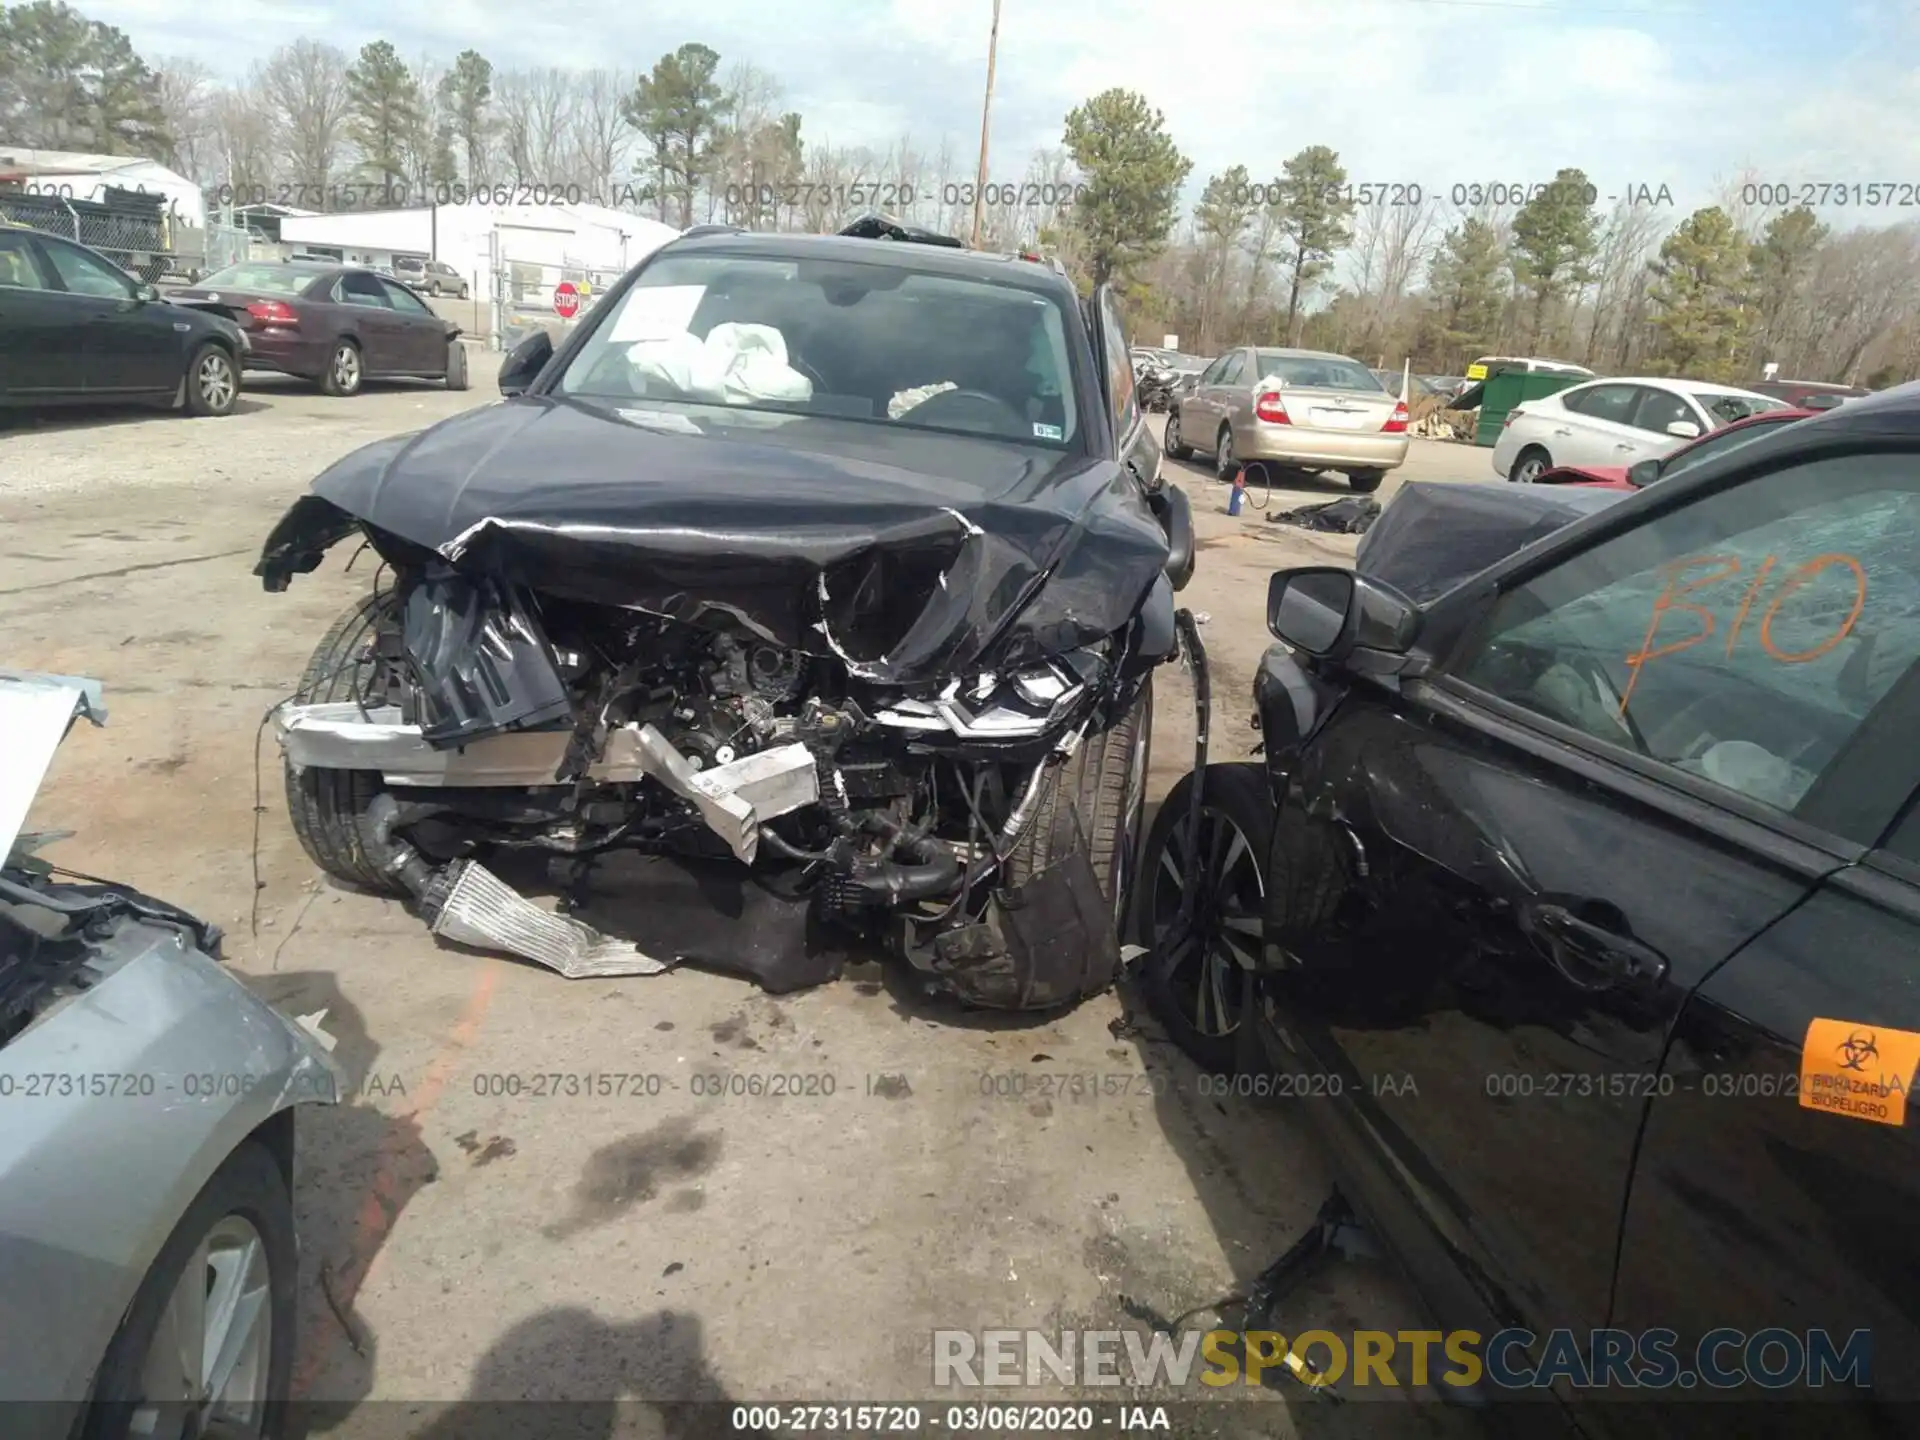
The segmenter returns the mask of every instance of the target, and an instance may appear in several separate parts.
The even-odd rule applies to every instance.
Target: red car
[[[352,395],[370,378],[411,377],[444,380],[449,390],[468,388],[467,366],[459,326],[437,314],[407,286],[364,267],[251,261],[228,267],[169,297],[173,304],[224,314],[240,326],[247,348],[243,363],[246,369],[272,370],[315,381],[330,395]]]
[[[1763,428],[1794,421],[1820,413],[1818,409],[1786,408],[1752,415],[1701,436],[1662,458],[1644,460],[1631,467],[1595,466],[1558,466],[1541,473],[1535,483],[1634,491],[1681,468],[1714,456],[1757,437]]]

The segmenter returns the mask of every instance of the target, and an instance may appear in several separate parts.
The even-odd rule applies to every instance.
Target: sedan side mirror
[[[544,330],[538,330],[519,341],[508,353],[502,363],[498,377],[498,387],[501,394],[508,398],[524,394],[553,355],[552,337]]]
[[[1627,470],[1626,479],[1637,488],[1643,488],[1657,480],[1661,472],[1661,462],[1657,459],[1647,459],[1636,463]]]
[[[1276,572],[1270,580],[1267,614],[1270,631],[1281,641],[1313,657],[1339,659],[1359,647],[1402,654],[1411,647],[1419,629],[1419,612],[1412,603],[1376,581],[1338,567],[1303,567]]]
[[[162,297],[157,287],[150,283],[142,283],[136,286],[135,296],[138,300],[144,302],[158,302]]]
[[[1699,437],[1702,432],[1700,427],[1696,422],[1682,420],[1669,423],[1665,428],[1669,435],[1690,439]]]

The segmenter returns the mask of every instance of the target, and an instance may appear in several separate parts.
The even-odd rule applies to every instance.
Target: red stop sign
[[[562,282],[555,289],[553,302],[556,313],[562,318],[571,318],[579,311],[580,295],[575,285],[571,282]]]

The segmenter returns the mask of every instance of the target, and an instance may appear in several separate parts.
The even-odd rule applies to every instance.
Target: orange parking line
[[[486,960],[462,1011],[425,1072],[410,1110],[395,1117],[381,1150],[378,1167],[362,1199],[346,1265],[337,1269],[341,1284],[340,1303],[350,1311],[354,1298],[377,1270],[387,1238],[408,1198],[400,1182],[400,1160],[405,1151],[417,1138],[418,1122],[434,1107],[453,1072],[478,1035],[493,996],[499,972],[499,962]],[[335,1330],[329,1343],[308,1336],[291,1391],[295,1397],[305,1397],[331,1347],[347,1338]]]

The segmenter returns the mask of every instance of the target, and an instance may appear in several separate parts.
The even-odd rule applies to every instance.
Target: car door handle
[[[1615,444],[1614,449],[1617,451],[1632,451],[1638,448],[1636,445],[1630,442],[1620,442]]]
[[[1565,436],[1571,435],[1575,432],[1569,427],[1560,427],[1551,432],[1556,435]]]
[[[1648,985],[1664,979],[1670,968],[1665,954],[1631,936],[1581,917],[1566,905],[1548,901],[1535,901],[1519,909],[1519,926],[1547,956],[1564,978],[1581,990],[1603,990],[1622,985]]]

